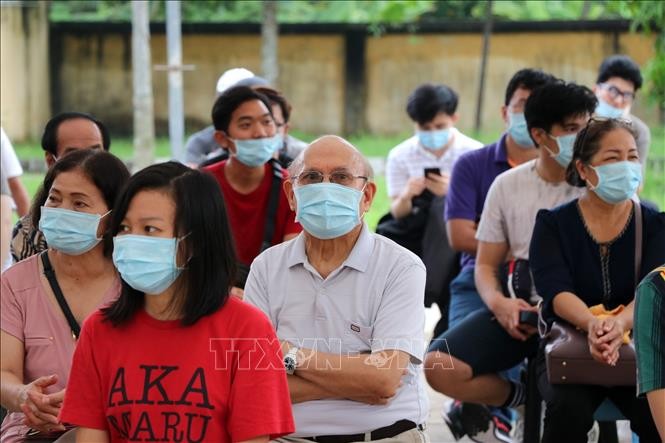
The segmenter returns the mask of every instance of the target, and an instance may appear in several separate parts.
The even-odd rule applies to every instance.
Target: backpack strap
[[[44,251],[40,254],[45,275],[60,307],[68,323],[72,333],[73,338],[77,340],[80,334],[81,328],[68,305],[66,300],[59,285],[54,271],[48,256],[48,251]]]
[[[283,168],[277,160],[271,159],[269,162],[271,166],[273,175],[265,221],[264,230],[263,241],[259,252],[262,252],[271,246],[273,235],[274,237],[276,215],[279,202],[280,193],[282,188],[283,172]]]

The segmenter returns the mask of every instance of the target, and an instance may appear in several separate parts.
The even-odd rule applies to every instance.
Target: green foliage
[[[484,19],[486,0],[450,0],[446,1],[424,0],[279,0],[278,5],[278,19],[280,23],[364,23],[374,27],[383,24],[415,23],[422,21],[473,19]],[[583,18],[593,19],[617,17],[630,17],[636,7],[618,3],[661,3],[657,1],[642,2],[635,0],[628,1],[538,0],[495,0],[493,6],[495,18],[501,20],[571,20]],[[219,1],[215,0],[186,0],[181,2],[183,22],[261,22],[262,0]],[[51,4],[51,19],[55,21],[75,20],[90,21],[131,21],[131,6],[128,0],[53,0]],[[155,0],[151,3],[151,20],[162,22],[165,18],[165,5],[163,0]]]

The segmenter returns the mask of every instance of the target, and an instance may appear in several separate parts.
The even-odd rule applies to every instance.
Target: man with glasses
[[[381,440],[387,442],[428,441],[424,424],[429,411],[427,396],[419,372],[424,350],[424,309],[422,304],[425,280],[425,268],[418,257],[387,239],[371,232],[362,220],[376,193],[371,166],[355,147],[337,136],[325,136],[315,141],[296,158],[289,168],[291,179],[284,184],[291,208],[295,210],[304,231],[295,239],[267,250],[254,260],[245,291],[246,300],[266,313],[275,327],[282,345],[297,431],[279,442],[352,442]]]
[[[598,100],[598,105],[594,113],[599,117],[614,118],[626,118],[632,122],[632,126],[636,133],[636,141],[640,163],[645,167],[651,136],[649,127],[641,120],[630,113],[637,93],[641,86],[643,81],[639,66],[629,57],[625,55],[612,55],[604,60],[600,65],[597,80],[593,90]]]
[[[585,126],[597,104],[597,100],[588,88],[558,80],[549,82],[531,92],[524,107],[524,115],[529,136],[538,150],[537,157],[498,176],[490,186],[476,233],[478,247],[475,262],[475,285],[483,303],[482,307],[468,315],[431,344],[425,360],[425,371],[429,384],[437,391],[465,402],[509,408],[520,406],[525,400],[525,390],[522,382],[503,378],[499,373],[513,367],[536,353],[538,342],[537,329],[522,319],[521,313],[536,312],[537,297],[531,284],[526,284],[526,293],[510,297],[505,296],[499,276],[503,264],[510,259],[520,260],[525,270],[518,278],[530,280],[528,265],[529,245],[538,210],[552,208],[572,200],[582,194],[581,190],[565,183],[565,171],[572,158],[573,146],[577,133]],[[511,441],[510,436],[502,435],[502,441]]]
[[[290,209],[286,198],[281,190],[287,174],[274,159],[274,155],[283,146],[283,138],[278,134],[268,97],[248,87],[239,86],[228,89],[220,95],[213,106],[212,117],[215,130],[214,137],[218,144],[230,153],[229,158],[205,167],[219,182],[225,202],[238,257],[240,271],[237,277],[236,286],[242,288],[250,264],[263,249],[294,237],[301,231],[300,225],[295,220],[295,213]]]

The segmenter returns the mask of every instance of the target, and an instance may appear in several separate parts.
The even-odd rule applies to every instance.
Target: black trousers
[[[547,405],[544,424],[543,443],[587,443],[587,434],[593,425],[595,411],[605,399],[609,398],[630,422],[631,429],[640,437],[640,441],[649,442],[659,442],[660,438],[648,406],[647,398],[636,398],[636,390],[634,386],[622,387],[609,387],[586,385],[552,385],[548,382],[543,347],[539,351],[537,364],[538,388]]]

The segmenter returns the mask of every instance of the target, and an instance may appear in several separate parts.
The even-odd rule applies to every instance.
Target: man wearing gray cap
[[[278,130],[284,138],[284,145],[281,150],[280,161],[284,158],[292,159],[303,149],[306,144],[288,134],[288,123],[291,107],[283,96],[277,91],[272,89],[264,78],[255,75],[246,68],[233,68],[224,72],[219,78],[216,85],[216,98],[233,86],[245,86],[253,88],[268,88],[264,93],[270,99],[273,113],[277,121]],[[228,157],[228,153],[218,145],[214,138],[215,128],[211,125],[189,136],[185,146],[185,163],[192,168],[205,166],[222,160]]]

